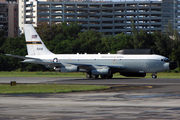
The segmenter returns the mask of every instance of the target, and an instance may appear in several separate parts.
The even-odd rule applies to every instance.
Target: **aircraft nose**
[[[171,61],[169,64],[170,71],[171,70],[176,69],[178,67],[178,63],[174,61]]]

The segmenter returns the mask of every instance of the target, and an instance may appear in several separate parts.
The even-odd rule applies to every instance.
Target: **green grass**
[[[79,73],[75,72],[73,73],[69,73],[53,72],[18,72],[12,71],[14,72],[0,72],[0,77],[75,77],[84,78],[86,77],[86,73],[82,73],[78,72]],[[159,73],[157,74],[158,78],[180,78],[180,73],[174,72],[161,72],[163,73]],[[118,73],[117,73],[113,75],[113,78],[125,78],[125,77],[121,75]],[[151,78],[151,73],[148,73],[145,78]]]
[[[83,91],[94,90],[107,89],[110,87],[106,86],[90,85],[68,85],[52,84],[18,84],[15,86],[13,86],[1,84],[0,87],[0,94],[7,94],[24,93],[57,93],[70,92]]]

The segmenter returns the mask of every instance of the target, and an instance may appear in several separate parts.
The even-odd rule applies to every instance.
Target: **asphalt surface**
[[[105,120],[134,119],[138,120],[151,119],[180,119],[180,79],[151,79],[139,78],[141,79],[133,78],[107,79],[92,79],[88,80],[83,78],[34,78],[20,77],[16,78],[4,77],[0,77],[0,83],[10,83],[10,81],[16,81],[18,85],[18,83],[48,83],[71,84],[86,84],[109,85],[116,86],[120,85],[135,86],[151,86],[144,89],[137,89],[125,90],[119,89],[107,91],[99,91],[81,92],[65,93],[43,94],[0,94],[0,119],[47,119],[70,120]]]
[[[159,78],[155,79],[149,78],[122,78],[104,79],[95,79],[77,78],[56,78],[38,77],[0,77],[0,83],[10,83],[12,81],[16,81],[18,83],[48,83],[65,84],[84,84],[101,85],[113,85],[122,84],[139,85],[180,85],[180,79],[171,78],[173,79]]]

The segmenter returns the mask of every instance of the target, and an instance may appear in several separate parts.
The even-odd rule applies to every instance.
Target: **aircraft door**
[[[113,60],[113,64],[116,64],[116,57],[114,57]]]

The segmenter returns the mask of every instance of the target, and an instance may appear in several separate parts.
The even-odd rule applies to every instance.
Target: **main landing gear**
[[[92,75],[87,73],[86,76],[87,79],[94,78],[92,79],[96,79],[100,76],[98,75]],[[102,79],[107,79],[105,78],[110,79],[113,77],[113,74],[109,74],[111,75],[100,75]]]
[[[96,79],[100,76],[98,75],[96,75],[86,74],[86,78],[89,79],[91,78]]]
[[[157,74],[155,73],[153,73],[152,76],[153,79],[156,79],[157,78]]]

